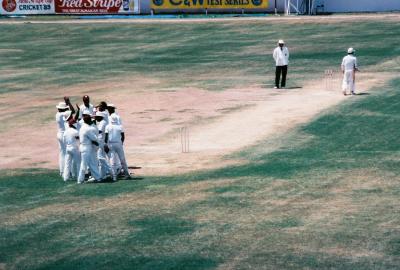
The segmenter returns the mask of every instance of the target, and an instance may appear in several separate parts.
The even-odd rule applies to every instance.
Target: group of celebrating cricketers
[[[117,176],[122,175],[126,178],[130,178],[123,147],[125,136],[120,117],[115,111],[116,107],[103,101],[94,107],[90,102],[89,96],[85,95],[83,98],[83,105],[76,105],[76,111],[68,97],[64,97],[64,102],[60,102],[56,107],[58,111],[56,115],[56,119],[58,130],[57,137],[59,145],[59,162],[60,174],[66,182],[72,177],[76,177],[78,184],[85,183],[85,179],[89,182],[100,182],[110,178],[114,181],[117,181]],[[341,68],[344,76],[342,87],[344,96],[348,94],[346,90],[350,89],[350,95],[355,95],[355,72],[359,71],[356,57],[354,56],[355,50],[349,47],[347,56],[343,58]],[[289,52],[283,40],[279,40],[278,46],[273,53],[273,57],[276,62],[276,69],[275,88],[285,88],[289,59]]]
[[[59,166],[60,174],[66,182],[71,178],[76,178],[78,184],[82,184],[86,182],[99,182],[104,181],[110,178],[114,181],[117,181],[117,176],[122,175],[126,179],[130,179],[130,174],[128,168],[124,152],[123,145],[125,139],[125,135],[120,116],[117,114],[115,105],[102,101],[97,106],[93,106],[90,102],[89,96],[85,95],[83,98],[83,105],[77,105],[75,110],[68,97],[64,97],[64,102],[60,102],[57,106],[56,121],[58,130],[57,136],[59,147]]]

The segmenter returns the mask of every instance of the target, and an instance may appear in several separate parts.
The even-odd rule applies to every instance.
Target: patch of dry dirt
[[[224,156],[256,143],[261,140],[284,133],[300,124],[305,123],[326,109],[346,99],[356,97],[344,97],[340,91],[325,90],[324,80],[310,82],[298,89],[266,89],[259,85],[250,86],[245,89],[232,89],[221,92],[192,89],[165,89],[161,91],[154,87],[159,82],[144,78],[140,80],[118,80],[85,84],[54,90],[54,96],[46,95],[48,89],[43,89],[42,93],[31,95],[29,105],[24,102],[25,93],[2,94],[0,101],[4,104],[15,104],[9,109],[13,114],[20,115],[29,114],[29,125],[26,118],[14,122],[12,126],[2,132],[2,137],[8,139],[0,141],[0,168],[21,168],[32,167],[57,168],[57,159],[58,153],[56,137],[56,126],[53,120],[43,122],[43,107],[48,118],[53,118],[56,111],[55,105],[64,95],[79,96],[89,93],[93,97],[93,104],[103,100],[116,104],[121,115],[127,138],[125,148],[129,164],[142,166],[141,175],[175,174],[202,169],[210,169],[244,162],[240,160],[225,160]],[[379,74],[360,73],[358,80],[358,89],[362,92],[385,82],[392,75],[383,73]],[[181,153],[181,138],[179,130],[186,125],[189,131],[190,153]]]

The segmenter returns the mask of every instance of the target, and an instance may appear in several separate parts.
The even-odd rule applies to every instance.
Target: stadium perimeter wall
[[[275,10],[275,2],[277,12],[283,13],[289,0],[0,0],[0,15],[27,15],[50,14],[79,14],[83,15],[94,14],[119,14],[123,15],[140,14],[185,13],[256,13],[273,13]],[[326,13],[359,12],[377,12],[400,11],[400,0],[315,0],[313,7],[315,12]],[[298,0],[292,0],[292,4],[296,4]]]
[[[0,15],[32,15],[53,14],[74,15],[79,14],[83,15],[94,14],[123,14],[128,15],[132,14],[173,13],[205,13],[212,12],[216,13],[223,12],[235,13],[250,12],[259,12],[264,13],[269,12],[273,12],[275,8],[274,4],[276,0],[0,0]],[[278,0],[278,6],[282,11],[284,8],[284,2]]]
[[[352,12],[383,12],[396,11],[400,11],[400,0],[321,0],[317,1],[317,5],[323,5],[325,12],[337,13]]]

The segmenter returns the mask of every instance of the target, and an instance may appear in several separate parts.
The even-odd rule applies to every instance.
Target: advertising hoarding
[[[55,0],[55,12],[58,14],[139,14],[139,0]]]
[[[267,9],[269,0],[151,0],[151,8],[155,10],[176,10],[205,9]]]
[[[54,8],[54,0],[0,0],[1,3],[0,8],[0,15],[23,15],[44,14],[54,14],[55,9]]]

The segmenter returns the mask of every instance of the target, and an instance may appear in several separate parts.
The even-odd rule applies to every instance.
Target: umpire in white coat
[[[285,44],[283,40],[279,40],[278,43],[278,47],[274,49],[273,53],[273,57],[275,61],[276,66],[275,79],[275,89],[280,88],[285,88],[286,86],[286,78],[288,69],[289,57],[289,51]]]

